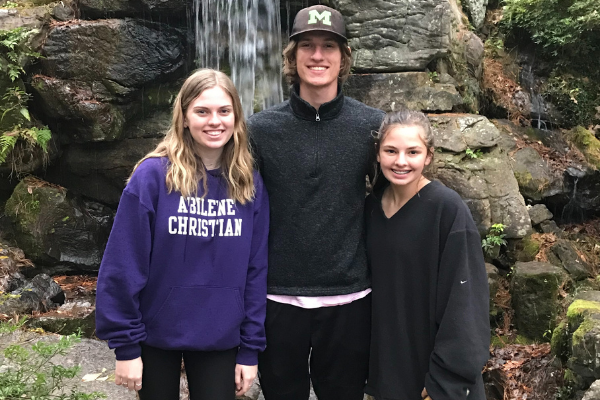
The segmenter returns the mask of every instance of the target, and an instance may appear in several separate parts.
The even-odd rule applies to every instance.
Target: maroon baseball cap
[[[339,11],[323,5],[316,5],[302,9],[298,12],[294,20],[292,31],[289,38],[291,39],[300,34],[312,31],[324,31],[334,33],[345,41],[347,42],[345,24],[342,16]]]

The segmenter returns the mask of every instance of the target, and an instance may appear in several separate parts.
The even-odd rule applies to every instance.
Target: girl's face
[[[380,144],[379,151],[377,155],[377,159],[381,166],[382,172],[391,184],[396,185],[407,185],[413,183],[417,183],[422,176],[422,172],[425,166],[430,164],[431,160],[431,156],[422,138],[424,135],[423,129],[418,126],[395,126],[390,129]]]
[[[196,99],[194,99],[190,104],[184,116],[184,127],[188,128],[197,146],[196,150],[202,159],[204,155],[220,156],[226,143],[230,140],[233,134],[235,122],[234,110],[231,97],[219,86],[204,90]]]

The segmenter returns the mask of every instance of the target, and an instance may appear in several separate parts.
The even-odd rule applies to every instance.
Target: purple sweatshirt
[[[254,173],[256,192],[254,201],[241,205],[228,197],[226,180],[220,176],[220,170],[208,171],[208,193],[204,198],[196,197],[183,198],[179,192],[167,192],[165,181],[167,158],[152,158],[144,161],[137,169],[123,192],[101,265],[97,284],[96,321],[97,336],[115,350],[117,360],[135,359],[141,355],[140,342],[163,349],[204,351],[223,350],[239,347],[236,363],[256,366],[258,353],[265,348],[264,322],[266,307],[267,249],[269,218],[268,197],[259,173]]]

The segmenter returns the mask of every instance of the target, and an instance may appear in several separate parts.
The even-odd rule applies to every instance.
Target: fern
[[[0,164],[3,164],[6,160],[7,156],[14,147],[18,139],[17,133],[13,132],[8,132],[0,136]]]

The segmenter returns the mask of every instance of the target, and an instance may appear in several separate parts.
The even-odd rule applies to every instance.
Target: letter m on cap
[[[330,18],[331,16],[331,12],[326,10],[321,13],[320,13],[316,10],[310,10],[308,24],[316,24],[317,20],[322,21],[323,24],[331,26],[331,22]]]

